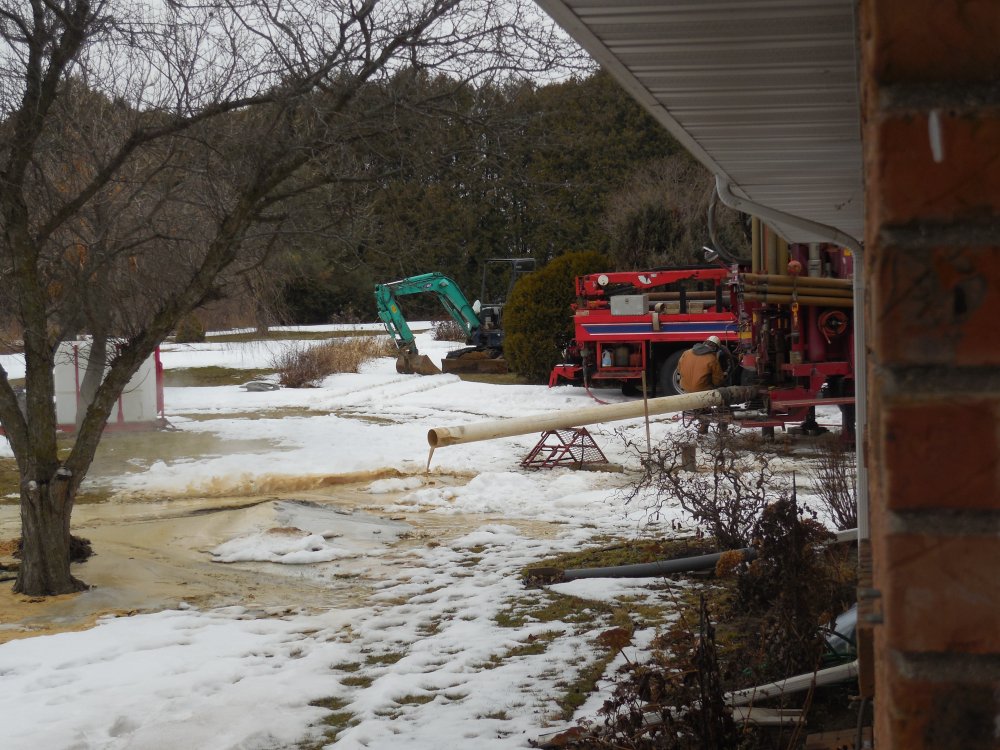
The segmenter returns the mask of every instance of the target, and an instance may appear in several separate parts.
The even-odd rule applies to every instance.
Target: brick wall
[[[875,739],[877,748],[991,748],[1000,746],[1000,306],[1000,0],[860,0],[859,13],[866,191],[866,256],[869,404],[867,454],[870,486],[873,586],[882,596],[874,604]]]

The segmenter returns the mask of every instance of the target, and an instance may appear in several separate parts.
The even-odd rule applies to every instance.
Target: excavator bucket
[[[396,361],[396,369],[399,374],[410,374],[429,375],[440,374],[441,371],[428,356],[419,354],[405,349],[401,349]]]

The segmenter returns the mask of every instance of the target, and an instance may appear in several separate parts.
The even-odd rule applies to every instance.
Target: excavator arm
[[[440,371],[426,356],[417,354],[414,335],[400,309],[397,298],[407,295],[429,293],[435,295],[449,314],[465,332],[468,340],[475,344],[481,324],[477,313],[455,282],[443,274],[434,272],[406,278],[401,280],[375,286],[375,296],[378,315],[401,352],[397,360],[397,370],[401,372],[427,374]]]
[[[518,278],[534,269],[535,261],[530,258],[490,258],[485,261],[483,268],[482,304],[471,305],[454,280],[436,272],[419,275],[375,286],[375,293],[378,315],[398,347],[397,370],[401,373],[435,374],[441,372],[429,358],[417,352],[413,334],[399,307],[398,297],[415,294],[434,294],[451,317],[465,333],[470,348],[450,352],[443,363],[445,372],[475,372],[485,374],[507,372],[507,364],[502,355],[504,334],[501,323],[502,309],[506,299]],[[498,288],[506,280],[506,292]],[[493,284],[489,290],[487,281],[498,282]]]
[[[401,312],[394,295],[388,285],[376,285],[375,292],[378,316],[398,347],[402,349],[413,344],[414,336]]]

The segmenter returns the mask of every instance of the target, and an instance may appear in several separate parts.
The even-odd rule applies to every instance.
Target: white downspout
[[[731,208],[770,221],[801,229],[823,238],[836,245],[850,249],[854,255],[853,270],[854,320],[853,325],[854,340],[856,485],[858,540],[867,540],[870,536],[867,469],[864,449],[867,419],[867,353],[864,322],[865,308],[863,273],[863,247],[855,238],[831,226],[799,217],[737,196],[733,193],[729,181],[722,175],[716,174],[716,191],[724,204]]]

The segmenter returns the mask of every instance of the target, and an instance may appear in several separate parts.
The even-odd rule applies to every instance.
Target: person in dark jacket
[[[684,352],[677,366],[681,386],[685,392],[690,393],[711,390],[719,387],[723,384],[725,376],[719,361],[718,355],[721,349],[721,340],[716,336],[711,336],[702,343],[695,344],[692,348]]]

